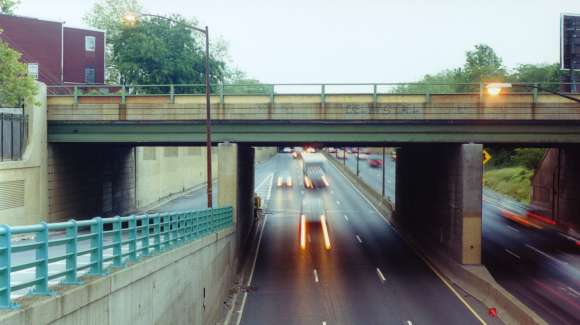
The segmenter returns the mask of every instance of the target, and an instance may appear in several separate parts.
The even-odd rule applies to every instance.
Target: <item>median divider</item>
[[[394,205],[371,187],[347,167],[342,164],[331,155],[324,153],[330,163],[340,171],[361,193],[386,219],[402,239],[432,268],[443,276],[448,281],[456,285],[489,308],[496,308],[498,317],[508,324],[549,324],[542,318],[511,294],[495,281],[485,266],[481,265],[462,265],[452,260],[445,254],[419,242],[410,235],[401,229],[392,215],[394,211]]]

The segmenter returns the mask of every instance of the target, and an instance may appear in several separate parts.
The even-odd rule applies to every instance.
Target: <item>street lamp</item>
[[[575,102],[580,103],[580,99],[555,91],[541,87],[536,85],[528,84],[522,84],[500,83],[488,83],[486,87],[488,94],[492,96],[496,96],[500,95],[503,89],[508,88],[519,87],[535,89],[553,94],[561,97],[566,98]]]
[[[126,25],[131,26],[135,26],[137,23],[140,17],[152,17],[165,20],[177,24],[181,24],[192,30],[205,34],[205,86],[206,108],[206,130],[207,176],[207,204],[208,208],[213,208],[212,197],[212,149],[211,126],[211,112],[209,74],[210,73],[209,66],[209,38],[208,25],[203,29],[197,27],[168,17],[152,14],[130,12],[124,15],[123,19]]]

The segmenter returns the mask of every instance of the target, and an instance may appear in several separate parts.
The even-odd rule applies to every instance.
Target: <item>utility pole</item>
[[[386,164],[385,155],[385,148],[383,144],[382,151],[382,189],[382,197],[385,197],[385,162]]]
[[[359,169],[360,147],[357,147],[356,165],[356,175],[359,176]]]

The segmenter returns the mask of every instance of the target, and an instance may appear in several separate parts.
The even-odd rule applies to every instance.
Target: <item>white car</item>
[[[284,153],[291,153],[292,151],[292,149],[288,147],[284,147],[283,150]]]
[[[361,160],[368,160],[369,156],[368,154],[364,153],[359,153],[358,155],[358,159]]]

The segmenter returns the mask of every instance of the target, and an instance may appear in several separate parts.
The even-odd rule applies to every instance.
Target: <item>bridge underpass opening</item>
[[[401,231],[442,254],[451,256],[455,263],[478,265],[464,241],[481,238],[481,215],[479,234],[465,227],[466,221],[466,186],[476,183],[466,177],[478,167],[481,173],[481,145],[398,145],[396,150],[387,148],[383,159],[382,148],[365,147],[358,144],[311,144],[319,149],[326,146],[324,168],[328,189],[305,189],[303,164],[283,149],[293,149],[296,144],[279,144],[279,153],[271,159],[265,159],[267,149],[242,143],[223,143],[215,147],[216,202],[220,205],[234,205],[236,214],[238,256],[243,263],[249,258],[242,253],[262,236],[251,287],[258,291],[249,293],[242,315],[243,322],[272,321],[280,319],[270,313],[259,314],[265,307],[290,302],[289,310],[281,313],[283,319],[290,320],[297,315],[309,320],[334,320],[350,319],[355,322],[367,319],[369,314],[378,319],[392,315],[391,307],[383,307],[385,300],[402,310],[393,314],[411,321],[439,320],[464,322],[475,317],[458,299],[398,236],[381,215],[388,217],[382,209],[376,210],[368,201],[377,206],[389,201],[398,210],[393,219]],[[155,165],[164,165],[158,160],[164,157],[172,160],[164,166],[177,175],[186,175],[176,167],[192,154],[204,157],[203,148],[169,147],[131,147],[116,145],[89,146],[86,150],[71,144],[61,144],[49,150],[62,155],[54,161],[71,161],[70,156],[83,157],[73,160],[75,168],[69,167],[60,170],[76,170],[102,174],[132,175],[98,167],[96,152],[117,152],[109,155],[120,161],[114,166],[125,166],[132,156],[138,160],[148,157],[149,169],[140,169],[145,176],[152,176]],[[487,224],[489,206],[483,205],[483,262],[487,267],[486,250],[504,255],[493,257],[500,269],[489,269],[493,272],[505,271],[504,260],[511,253],[487,243],[486,236],[510,229],[506,224],[501,231]],[[433,308],[405,310],[405,306],[396,304],[398,300],[412,301],[414,305],[431,305],[432,301],[411,283],[413,278],[427,278],[422,284],[427,292],[446,297],[442,303]],[[201,188],[183,197],[172,209],[196,201],[203,207],[205,191]],[[253,211],[253,193],[261,197],[265,221],[262,231]],[[372,160],[381,160],[385,168],[385,194],[382,198],[382,169],[371,166]],[[529,250],[541,258],[552,253],[531,242]],[[340,304],[345,310],[338,312],[327,306],[332,303]],[[478,190],[468,186],[477,195],[483,196],[480,178]],[[448,310],[450,318],[434,315],[441,310]],[[376,193],[374,198],[362,187],[362,183]],[[149,180],[149,189],[158,189],[160,185]],[[513,253],[523,258],[523,253],[507,248]],[[392,294],[390,288],[406,294]],[[141,171],[136,167],[137,182]],[[483,304],[474,307],[481,312]],[[513,274],[506,280],[514,282]],[[568,166],[573,166],[573,160],[568,160]],[[562,175],[573,172],[562,170]],[[357,161],[359,175],[357,184]],[[522,233],[528,231],[517,228]]]
[[[463,323],[478,322],[477,318],[440,279],[399,236],[386,220],[385,212],[376,209],[371,200],[347,173],[347,169],[355,166],[359,156],[359,176],[363,179],[377,178],[382,169],[371,166],[369,161],[382,159],[382,147],[359,151],[356,144],[345,146],[326,144],[327,148],[315,153],[308,152],[308,145],[298,144],[302,149],[300,154],[294,154],[296,143],[279,143],[279,154],[269,161],[256,165],[254,185],[256,194],[262,199],[263,220],[255,240],[258,244],[256,259],[250,262],[252,277],[243,280],[249,291],[240,309],[239,320],[244,324],[251,324],[299,321],[317,323],[380,323],[387,319],[397,322],[424,322]],[[390,148],[385,151],[387,193],[394,198],[396,168],[394,159],[400,159]],[[320,156],[322,160],[322,171],[313,168]],[[481,151],[477,155],[481,174]],[[223,149],[237,146],[233,144],[223,144]],[[345,154],[346,159],[336,159],[337,155]],[[312,143],[313,147],[322,149],[323,145]],[[442,246],[446,253],[451,248]],[[377,185],[372,184],[368,187],[372,189]],[[333,152],[329,146],[339,150]],[[349,171],[356,177],[355,170]]]

